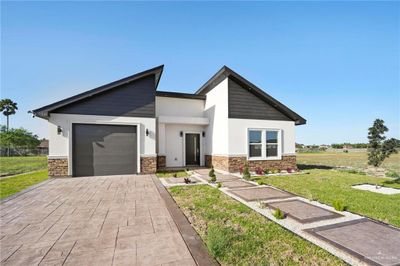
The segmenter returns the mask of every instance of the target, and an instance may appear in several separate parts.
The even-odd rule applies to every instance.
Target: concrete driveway
[[[0,222],[1,230],[0,240],[2,265],[196,265],[180,233],[150,175],[140,176],[131,175],[126,176],[91,177],[58,179],[51,180],[28,192],[8,201],[1,203],[1,218]]]

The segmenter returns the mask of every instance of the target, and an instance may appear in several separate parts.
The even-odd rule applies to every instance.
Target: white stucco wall
[[[184,155],[184,136],[180,137],[180,132],[183,131],[183,133],[200,133],[200,161],[201,165],[204,165],[204,156],[205,138],[203,138],[201,133],[205,130],[205,126],[192,125],[178,124],[159,124],[165,127],[165,153],[160,155],[166,155],[166,167],[180,167],[185,166]]]
[[[156,116],[173,116],[196,117],[204,117],[204,100],[198,99],[186,99],[180,98],[164,97],[156,96]]]
[[[156,118],[150,118],[126,117],[102,116],[83,115],[65,114],[51,114],[48,125],[49,135],[49,158],[62,157],[67,157],[69,162],[69,174],[72,174],[72,160],[71,156],[72,152],[72,123],[79,123],[101,124],[132,125],[137,125],[139,128],[139,135],[140,139],[137,144],[140,145],[140,155],[145,156],[156,156]],[[62,127],[62,132],[59,136],[57,132],[57,126]],[[145,133],[147,128],[149,131],[149,137]]]
[[[214,88],[206,94],[205,110],[205,114],[209,119],[209,125],[206,131],[206,141],[205,154],[210,155],[228,155],[229,152],[228,147],[228,79],[226,78]]]
[[[293,121],[285,121],[263,120],[237,119],[229,119],[229,154],[232,156],[247,156],[248,143],[247,142],[247,132],[249,128],[274,129],[280,129],[282,133],[281,132],[282,155],[295,155],[295,125]]]

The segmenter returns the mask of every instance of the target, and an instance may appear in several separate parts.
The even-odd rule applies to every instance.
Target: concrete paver
[[[270,187],[256,187],[252,188],[234,189],[233,189],[229,191],[231,193],[247,201],[269,200],[276,199],[282,199],[287,198],[294,197],[294,195],[287,192],[283,191]]]
[[[329,225],[305,230],[314,235],[336,246],[345,250],[355,256],[371,264],[386,265],[400,265],[400,230],[396,228],[368,219],[359,219],[359,220]]]
[[[124,176],[90,177],[55,179],[11,200],[1,203],[0,222],[0,244],[1,248],[0,259],[2,265],[162,265],[179,265],[183,262],[187,265],[196,265],[187,247],[150,175],[128,175]]]
[[[266,205],[274,209],[280,208],[279,209],[292,218],[296,220],[301,223],[309,223],[328,219],[332,219],[337,218],[342,216],[342,215],[308,203],[297,199],[293,200],[288,200],[269,203]]]

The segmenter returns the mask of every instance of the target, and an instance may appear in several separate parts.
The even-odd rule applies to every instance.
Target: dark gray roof
[[[250,93],[251,92],[266,102],[271,105],[294,121],[296,125],[301,125],[306,123],[306,120],[302,117],[277,100],[244,78],[243,77],[226,66],[224,66],[214,75],[202,86],[194,93],[200,95],[204,95],[211,90],[218,84],[223,80],[228,77],[245,87],[249,88]]]
[[[207,96],[203,95],[186,93],[173,92],[161,91],[156,91],[156,96],[165,97],[179,98],[192,99],[196,99],[205,100]]]
[[[110,83],[96,88],[76,95],[62,100],[39,108],[32,111],[34,115],[43,118],[48,118],[50,112],[64,106],[74,103],[83,99],[88,98],[100,93],[110,90],[119,86],[123,85],[150,75],[155,75],[155,88],[157,88],[160,78],[162,74],[164,65],[161,65],[154,68],[141,72],[119,80]]]

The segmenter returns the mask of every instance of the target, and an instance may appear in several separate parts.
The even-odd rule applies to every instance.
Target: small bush
[[[270,173],[270,170],[267,168],[264,169],[264,174],[267,175]]]
[[[255,170],[256,174],[259,175],[263,175],[264,173],[264,171],[259,167],[258,166]]]
[[[346,150],[343,150],[344,153],[348,153],[350,151]]]
[[[387,176],[385,177],[400,178],[400,175],[394,171],[390,171],[385,174]]]
[[[296,171],[292,168],[287,168],[287,172],[289,173],[293,173]]]
[[[211,184],[212,183],[215,183],[217,179],[216,180],[216,176],[217,175],[213,174],[210,179]]]
[[[210,171],[209,172],[209,177],[211,177],[215,176],[215,174],[214,167],[212,166]]]
[[[217,184],[217,188],[221,188],[222,186],[221,182],[218,182]]]
[[[184,178],[184,183],[186,184],[190,184],[191,182],[190,178]]]
[[[276,174],[280,172],[278,169],[273,169],[272,168],[271,173]]]
[[[348,207],[344,205],[343,201],[339,200],[335,200],[334,202],[333,200],[333,206],[335,210],[340,211],[345,211],[347,208]]]
[[[243,179],[248,180],[251,178],[250,172],[247,164],[246,164],[243,170]]]
[[[244,166],[240,166],[239,171],[241,176],[243,173]]]
[[[273,214],[276,219],[284,219],[285,217],[285,215],[278,207]]]

